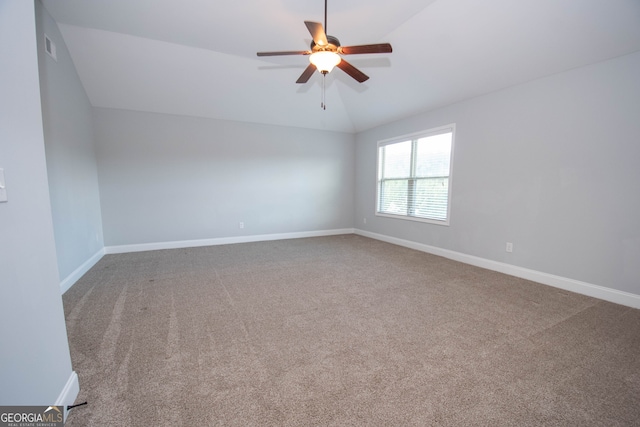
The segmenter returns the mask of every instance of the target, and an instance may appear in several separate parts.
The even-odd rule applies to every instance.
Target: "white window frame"
[[[414,133],[379,141],[376,150],[376,190],[375,213],[376,216],[406,220],[449,226],[451,214],[451,200],[453,176],[453,160],[455,140],[455,123],[450,124]],[[418,139],[447,133],[452,133],[449,169],[446,216],[445,220],[432,219],[400,214],[395,214],[380,212],[381,173],[380,169],[381,165],[380,152],[381,147],[409,141],[417,141]],[[412,174],[415,167],[415,165],[412,165]],[[412,164],[416,160],[412,158]],[[407,178],[414,178],[413,175]]]

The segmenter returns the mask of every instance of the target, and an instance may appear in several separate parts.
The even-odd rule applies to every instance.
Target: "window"
[[[445,225],[449,225],[449,215],[451,180],[451,171],[455,126],[451,124],[446,126],[403,137],[378,142],[377,206],[376,215],[430,222]]]

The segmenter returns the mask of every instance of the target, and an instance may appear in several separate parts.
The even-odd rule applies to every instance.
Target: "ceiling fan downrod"
[[[325,0],[324,15],[324,29],[326,35],[327,29],[327,0]]]

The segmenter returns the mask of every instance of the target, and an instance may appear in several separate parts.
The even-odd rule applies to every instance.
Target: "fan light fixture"
[[[340,63],[341,58],[336,52],[328,51],[318,51],[311,54],[309,59],[311,63],[315,66],[320,73],[325,74],[329,73],[336,65]]]

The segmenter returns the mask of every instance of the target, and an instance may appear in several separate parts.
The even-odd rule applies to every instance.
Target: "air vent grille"
[[[45,40],[45,49],[48,54],[57,62],[56,47],[52,40],[45,34],[44,36]]]

